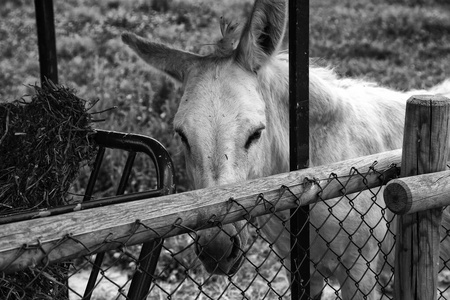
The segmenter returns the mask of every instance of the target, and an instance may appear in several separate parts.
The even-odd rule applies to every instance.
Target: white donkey
[[[196,189],[232,183],[289,171],[288,116],[288,56],[279,51],[287,17],[287,1],[256,0],[252,13],[238,40],[225,39],[220,42],[216,52],[203,56],[179,50],[126,33],[122,37],[123,41],[151,66],[163,72],[181,84],[184,91],[174,121],[174,129],[183,142],[188,176]],[[310,65],[310,165],[315,166],[389,150],[401,147],[406,98],[412,94],[393,91],[371,83],[350,79],[340,79],[329,69]],[[381,210],[367,194],[362,194],[354,202],[356,210],[347,201],[329,202],[333,206],[331,216],[327,204],[321,203],[311,207],[310,215],[312,224],[311,235],[312,296],[320,295],[324,285],[323,277],[333,276],[339,281],[344,299],[377,298],[375,273],[377,269],[379,247],[378,243],[386,234],[386,219]],[[247,242],[249,234],[244,221],[198,232],[197,253],[209,273],[233,275],[243,262],[242,250]],[[259,224],[265,224],[262,230],[269,240],[276,241],[277,254],[289,260],[289,236],[277,218],[260,217]],[[450,81],[430,92],[450,91]],[[377,204],[384,207],[383,200],[378,197]],[[352,234],[352,242],[347,235]]]

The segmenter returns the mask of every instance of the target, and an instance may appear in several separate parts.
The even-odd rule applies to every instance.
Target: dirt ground
[[[96,300],[108,300],[115,299],[117,300],[122,299],[118,292],[119,287],[123,287],[126,286],[128,279],[127,274],[118,268],[112,268],[105,272],[105,277],[100,282],[95,290],[91,299]],[[70,286],[76,293],[72,291],[70,293],[70,300],[76,300],[80,299],[84,292],[90,273],[89,271],[81,271],[73,276],[69,281]],[[438,299],[444,300],[445,299],[450,299],[450,271],[444,271],[439,274],[439,282]],[[330,300],[341,299],[340,293],[338,297],[335,292],[340,286],[337,284],[333,284],[333,287],[329,286],[325,287],[321,300]],[[393,299],[393,284],[390,284],[387,295],[383,295],[380,300]],[[105,278],[106,276],[109,280]]]

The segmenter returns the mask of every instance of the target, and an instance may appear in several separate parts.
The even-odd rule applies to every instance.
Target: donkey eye
[[[189,149],[190,147],[188,140],[186,136],[182,130],[176,130],[175,132],[177,133],[181,140],[184,145]]]
[[[248,139],[245,145],[245,149],[247,149],[248,150],[253,143],[260,139],[262,132],[264,128],[260,128],[258,129],[248,137]]]

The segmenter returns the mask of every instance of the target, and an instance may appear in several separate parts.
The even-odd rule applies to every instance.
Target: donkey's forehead
[[[191,94],[205,94],[207,92],[220,95],[222,97],[226,97],[228,93],[231,94],[243,93],[240,89],[242,86],[246,86],[250,93],[256,90],[256,76],[245,70],[231,60],[218,61],[205,59],[204,63],[197,65],[189,71],[186,81],[184,95],[187,96]]]
[[[209,117],[212,115],[225,114],[231,117],[243,120],[253,120],[257,123],[265,122],[265,104],[259,92],[256,76],[244,70],[237,65],[232,63],[225,63],[219,64],[209,63],[189,72],[189,75],[185,83],[184,91],[175,120],[175,125],[181,125],[188,118],[196,118]]]

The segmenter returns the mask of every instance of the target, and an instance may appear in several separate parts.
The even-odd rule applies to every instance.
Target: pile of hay
[[[14,212],[23,212],[29,210],[59,206],[67,203],[66,195],[71,184],[78,174],[81,164],[92,161],[95,154],[95,147],[90,138],[93,133],[91,126],[91,117],[87,110],[87,101],[77,97],[72,90],[62,86],[57,86],[48,80],[42,87],[34,86],[35,94],[29,103],[22,99],[9,103],[0,104],[0,216]]]
[[[72,90],[48,81],[41,86],[33,86],[35,93],[28,102],[22,99],[9,103],[0,103],[0,218],[12,213],[25,212],[38,209],[59,206],[68,203],[67,196],[69,187],[77,176],[81,167],[86,164],[92,162],[96,154],[96,147],[91,138],[94,132],[91,126],[92,122],[90,113],[87,101],[77,97]],[[68,264],[57,264],[44,267],[29,268],[23,271],[8,275],[0,273],[0,299],[67,299],[67,289],[65,285]]]

